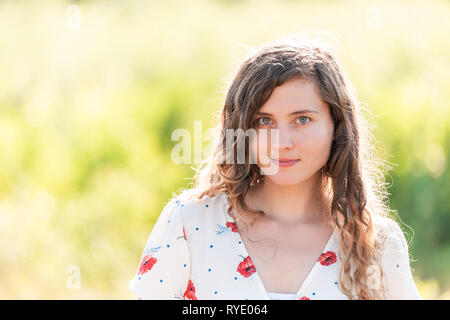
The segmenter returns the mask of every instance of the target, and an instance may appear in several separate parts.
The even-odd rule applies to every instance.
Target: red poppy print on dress
[[[310,300],[308,297],[304,296],[303,296],[298,300]]]
[[[326,253],[322,253],[320,257],[318,258],[318,262],[325,266],[328,266],[332,264],[336,263],[337,260],[335,252],[331,251],[327,251]]]
[[[227,228],[231,228],[231,231],[234,232],[238,232],[238,229],[235,223],[233,222],[227,222],[226,225]]]
[[[142,260],[141,264],[140,265],[138,274],[141,275],[142,275],[151,270],[151,269],[157,261],[157,259],[149,254],[147,254]]]
[[[189,300],[198,300],[196,296],[195,295],[195,288],[192,281],[190,280],[189,280],[187,288],[184,294],[183,295],[184,300],[188,299]]]
[[[238,265],[237,270],[242,276],[246,277],[246,278],[250,276],[257,271],[256,270],[256,269],[250,257],[251,256],[247,256],[242,262]]]

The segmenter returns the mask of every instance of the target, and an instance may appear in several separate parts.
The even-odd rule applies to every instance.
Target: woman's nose
[[[287,149],[291,149],[294,147],[293,136],[292,128],[288,125],[281,125],[275,130],[278,130],[278,142],[276,138],[275,140],[275,146],[278,150]]]

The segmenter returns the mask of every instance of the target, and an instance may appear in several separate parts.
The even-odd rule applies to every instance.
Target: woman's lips
[[[281,167],[288,167],[293,165],[300,161],[300,159],[293,160],[283,159],[272,159],[272,161],[276,164]]]

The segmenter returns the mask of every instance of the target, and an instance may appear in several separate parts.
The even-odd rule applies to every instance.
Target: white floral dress
[[[308,275],[296,294],[285,295],[267,292],[247,251],[234,221],[227,213],[229,204],[224,192],[212,198],[207,196],[199,200],[188,199],[185,194],[172,198],[164,208],[148,239],[136,274],[129,284],[129,289],[142,299],[174,299],[195,300],[199,299],[242,300],[290,299],[301,300],[336,300],[349,298],[340,290],[339,271],[341,264],[339,257],[339,241],[336,228]],[[415,285],[410,268],[408,249],[403,233],[397,224],[393,223],[392,235],[385,244],[381,262],[385,274],[384,281],[388,294],[388,299],[422,299]]]

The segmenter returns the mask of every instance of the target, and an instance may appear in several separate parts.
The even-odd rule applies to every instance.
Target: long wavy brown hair
[[[257,165],[247,161],[242,164],[235,161],[231,163],[224,163],[224,149],[226,145],[226,129],[252,129],[256,112],[269,98],[275,87],[282,85],[286,81],[296,78],[311,80],[316,84],[322,100],[327,103],[334,123],[334,137],[329,158],[321,173],[324,198],[329,200],[329,211],[327,217],[338,230],[340,241],[340,250],[339,254],[342,264],[339,274],[340,290],[351,299],[386,299],[380,257],[382,245],[385,238],[384,227],[391,221],[384,173],[391,168],[388,162],[377,157],[374,140],[368,122],[362,112],[367,111],[362,104],[357,101],[356,94],[339,62],[333,45],[326,41],[295,35],[279,39],[263,46],[251,53],[240,66],[229,84],[220,118],[216,127],[216,133],[212,153],[197,167],[191,194],[200,200],[206,195],[213,197],[219,193],[226,193],[229,205],[228,215],[233,216],[233,211],[249,216],[265,215],[263,211],[255,210],[246,205],[244,200],[251,187],[258,183],[263,183],[264,179]],[[374,266],[378,266],[378,286],[369,285],[368,279]],[[235,156],[237,147],[243,144],[248,146],[244,136],[236,136],[233,146]]]

